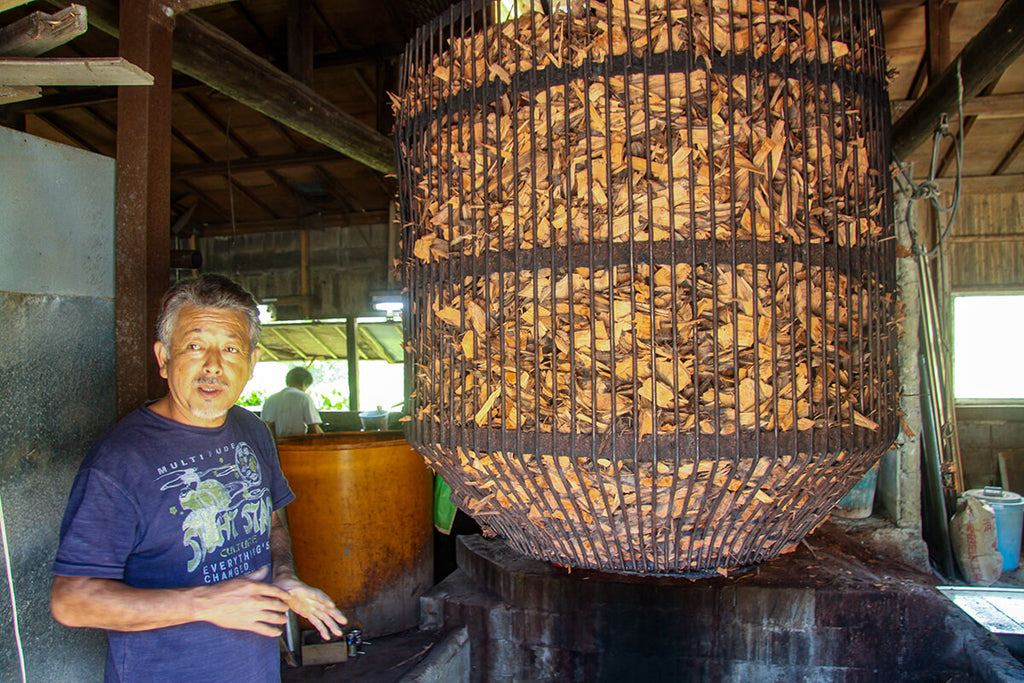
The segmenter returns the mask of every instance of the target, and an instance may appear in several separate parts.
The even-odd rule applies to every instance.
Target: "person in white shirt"
[[[286,375],[286,388],[268,398],[261,411],[261,417],[270,427],[273,433],[278,436],[313,434],[322,434],[321,418],[312,398],[305,392],[313,384],[313,375],[304,367],[294,367]]]

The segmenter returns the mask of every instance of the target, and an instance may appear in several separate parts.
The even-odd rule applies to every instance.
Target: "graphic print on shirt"
[[[255,453],[247,443],[230,444],[234,449],[233,458],[220,457],[217,465],[207,468],[182,466],[170,471],[162,467],[157,481],[162,481],[161,491],[177,488],[179,508],[172,507],[169,513],[185,515],[181,525],[183,545],[193,552],[186,565],[189,573],[195,572],[202,564],[205,583],[212,583],[252,572],[257,568],[252,561],[265,549],[272,516],[269,488],[262,486],[262,474],[259,461]]]

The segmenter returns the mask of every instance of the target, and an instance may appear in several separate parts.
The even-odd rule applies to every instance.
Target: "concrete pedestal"
[[[500,541],[474,536],[460,536],[459,570],[421,599],[421,628],[467,627],[474,681],[625,681],[634,680],[783,681],[970,680],[993,681],[1024,680],[1024,668],[990,635],[934,589],[929,576],[874,553],[828,523],[795,552],[733,576],[704,579],[648,578],[568,570],[518,555]]]

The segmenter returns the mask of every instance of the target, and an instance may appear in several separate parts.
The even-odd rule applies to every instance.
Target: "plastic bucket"
[[[387,430],[388,424],[388,411],[369,411],[359,413],[362,430],[364,431]]]
[[[835,516],[851,519],[863,519],[871,516],[873,509],[879,465],[876,463],[837,505],[833,512]]]
[[[1024,527],[1024,498],[1016,493],[1005,491],[1000,487],[989,486],[982,489],[973,489],[966,491],[963,495],[974,497],[989,505],[995,513],[997,540],[997,547],[1003,557],[1003,571],[1015,570],[1019,567],[1022,535],[1022,527]]]

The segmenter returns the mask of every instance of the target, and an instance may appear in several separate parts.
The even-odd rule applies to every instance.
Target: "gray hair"
[[[198,277],[180,281],[172,286],[164,295],[157,324],[157,338],[165,347],[170,348],[173,331],[180,308],[186,304],[202,308],[213,308],[239,312],[245,315],[248,321],[250,349],[250,354],[256,348],[260,334],[259,310],[253,295],[237,283],[224,276],[215,274],[204,274]]]

